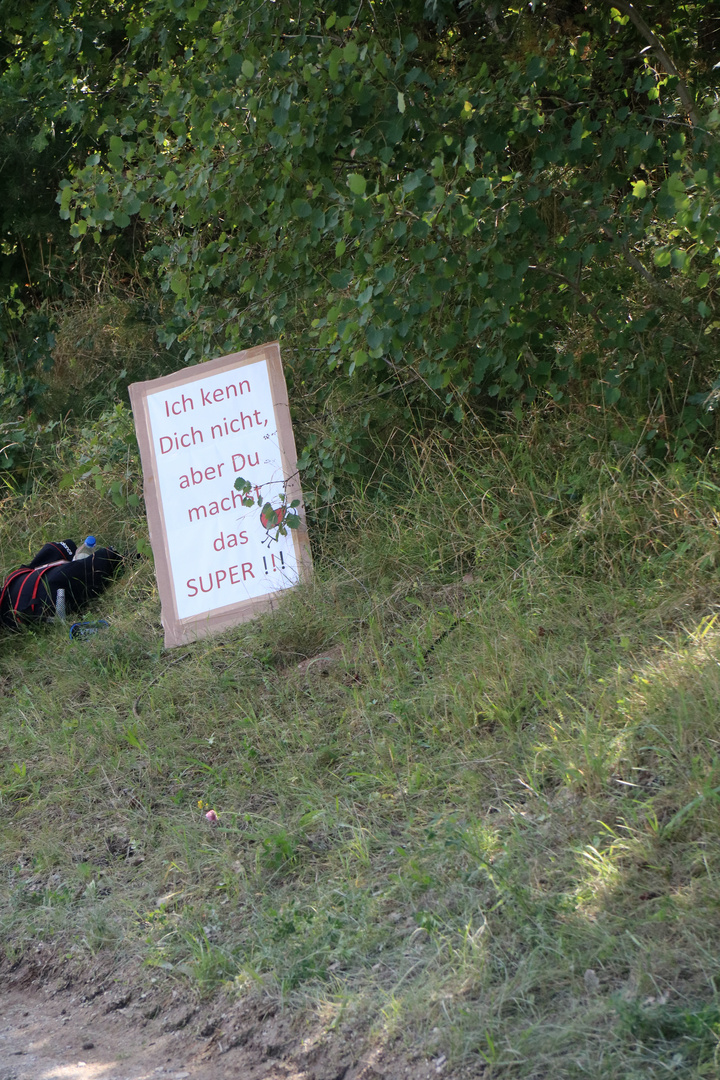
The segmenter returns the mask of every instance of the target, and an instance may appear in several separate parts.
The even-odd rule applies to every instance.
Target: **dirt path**
[[[151,1078],[199,1080],[236,1074],[213,1066],[212,1070],[198,1062],[198,1052],[172,1034],[135,1026],[121,1009],[104,1016],[102,1008],[92,1007],[92,1003],[79,1003],[72,995],[49,997],[42,993],[16,992],[3,994],[0,1016],[0,1080],[145,1080]]]
[[[412,1059],[389,1050],[361,1051],[350,1035],[294,1030],[290,1022],[267,1003],[221,1003],[205,1008],[170,997],[160,1000],[150,993],[102,986],[62,991],[50,987],[6,988],[0,997],[0,1080],[260,1080],[414,1080],[459,1079],[460,1074],[447,1072],[443,1060]]]

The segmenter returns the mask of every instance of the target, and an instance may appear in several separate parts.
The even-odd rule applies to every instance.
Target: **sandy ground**
[[[374,1050],[348,1034],[301,1030],[269,1003],[218,1001],[202,1007],[167,993],[159,994],[106,982],[60,989],[53,984],[14,986],[6,978],[0,997],[0,1080],[232,1080],[406,1080],[435,1080],[440,1076],[453,1080],[482,1076],[482,1071],[451,1072],[442,1057],[432,1061],[393,1051],[392,1047]]]

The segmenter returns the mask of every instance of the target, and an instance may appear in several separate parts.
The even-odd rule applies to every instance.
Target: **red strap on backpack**
[[[50,542],[48,546],[55,548],[62,556],[61,562],[69,562],[73,561],[72,556],[68,554],[64,547],[54,542]],[[57,564],[51,564],[56,566]]]
[[[23,568],[11,573],[5,581],[3,585],[2,593],[0,593],[0,610],[1,612],[4,600],[10,586],[19,576],[24,575],[26,576],[34,571]],[[15,605],[12,610],[16,610]]]
[[[0,613],[6,595],[11,584],[16,581],[22,575],[24,579],[21,585],[15,602],[10,609],[17,615],[20,606],[23,590],[31,575],[37,575],[31,599],[31,607],[34,607],[42,578],[51,569],[57,566],[66,564],[68,560],[64,559],[36,568],[22,568],[10,574],[4,583],[0,599]]]

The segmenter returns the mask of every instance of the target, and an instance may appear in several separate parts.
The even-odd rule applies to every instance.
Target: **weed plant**
[[[720,758],[718,751],[718,481],[711,462],[661,470],[586,416],[555,412],[504,433],[405,439],[372,478],[342,499],[314,530],[316,579],[285,597],[274,614],[174,652],[163,652],[151,560],[131,560],[115,586],[92,610],[112,623],[107,631],[83,643],[71,643],[61,625],[4,636],[0,657],[0,783],[1,821],[0,939],[8,959],[19,958],[44,939],[76,962],[124,956],[208,995],[222,986],[238,994],[267,994],[318,1016],[326,1026],[368,1030],[378,1044],[400,1037],[493,1078],[718,1076]],[[0,528],[0,559],[6,571],[50,537],[92,532],[131,551],[145,548],[144,518],[127,500],[139,490],[138,464],[107,420],[67,434],[56,469],[67,487],[5,497]],[[70,446],[92,444],[103,474],[83,475]]]

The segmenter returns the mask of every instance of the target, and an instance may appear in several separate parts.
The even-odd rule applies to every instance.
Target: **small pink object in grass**
[[[214,809],[211,809],[206,812],[205,816],[208,821],[212,824],[217,824],[218,820],[218,816]]]

